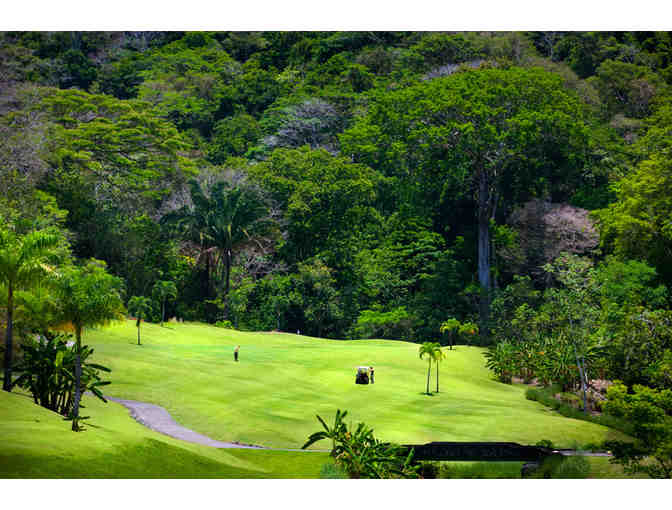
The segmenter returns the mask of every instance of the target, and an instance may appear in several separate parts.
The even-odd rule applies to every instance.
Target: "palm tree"
[[[143,319],[147,318],[153,307],[150,299],[143,296],[132,296],[128,303],[128,312],[136,317],[137,337],[138,345],[141,345],[140,340],[140,326]]]
[[[436,363],[436,392],[439,393],[439,364],[442,360],[446,358],[447,356],[446,352],[442,350],[440,344],[436,343],[437,347],[435,351],[435,355],[434,360]]]
[[[207,283],[206,294],[211,295],[211,278],[224,262],[225,295],[229,293],[231,266],[234,250],[245,242],[253,241],[255,234],[260,234],[269,225],[262,219],[268,214],[268,209],[260,193],[251,186],[233,186],[225,181],[219,181],[212,185],[207,193],[196,180],[191,180],[190,185],[191,206],[186,206],[166,216],[163,221],[175,224],[183,233],[187,234],[191,241],[199,250],[199,259],[205,262]]]
[[[72,414],[73,419],[72,430],[79,431],[79,405],[81,397],[81,343],[82,333],[84,328],[104,325],[115,319],[123,320],[125,312],[121,296],[122,288],[122,280],[107,273],[104,262],[92,259],[84,267],[70,267],[63,270],[58,280],[57,291],[60,304],[60,313],[63,320],[71,322],[75,330],[76,344],[75,375],[75,395]]]
[[[165,319],[165,303],[168,297],[174,299],[177,297],[177,289],[175,283],[171,281],[157,281],[153,287],[152,293],[155,298],[161,302],[161,327]],[[130,308],[130,302],[129,305]]]
[[[435,342],[424,342],[419,349],[419,356],[421,360],[426,354],[428,358],[427,390],[426,391],[427,395],[430,395],[429,385],[430,381],[431,367],[432,362],[435,360],[437,355],[435,351],[440,350],[440,345]]]
[[[13,319],[13,315],[15,306],[14,295],[16,291],[28,289],[47,274],[51,269],[48,264],[50,258],[54,257],[62,238],[53,230],[40,230],[20,235],[8,228],[0,226],[0,283],[6,287],[7,294],[6,308],[7,312],[5,345],[3,390],[10,392],[12,387]]]

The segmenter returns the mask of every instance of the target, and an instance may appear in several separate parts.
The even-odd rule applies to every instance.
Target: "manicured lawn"
[[[327,461],[328,455],[320,452],[285,452],[242,450],[224,450],[182,442],[152,431],[133,420],[122,406],[112,402],[105,404],[91,397],[85,397],[84,415],[91,415],[92,419],[84,432],[74,434],[61,416],[36,405],[25,395],[0,391],[0,436],[2,440],[0,451],[0,478],[238,478],[316,478],[322,465]]]
[[[299,448],[311,432],[320,429],[314,414],[319,414],[330,422],[337,408],[349,410],[348,420],[365,422],[374,428],[376,436],[386,440],[404,443],[439,441],[512,441],[531,445],[542,439],[549,439],[558,446],[599,442],[607,438],[620,437],[619,433],[594,424],[565,418],[524,397],[524,387],[496,383],[484,366],[481,348],[458,346],[440,366],[440,394],[424,395],[427,362],[418,358],[418,344],[395,341],[366,340],[348,341],[326,340],[286,334],[236,332],[201,324],[169,324],[163,327],[146,323],[142,327],[142,346],[137,346],[134,322],[128,321],[105,329],[85,332],[84,343],[94,346],[96,361],[110,367],[112,384],[105,389],[108,395],[153,403],[165,407],[180,424],[219,440],[236,441],[274,447]],[[376,369],[376,385],[354,385],[355,366],[374,365]],[[241,344],[240,363],[233,362],[233,347]],[[316,444],[314,448],[329,448],[325,442]],[[433,369],[431,386],[436,386]]]

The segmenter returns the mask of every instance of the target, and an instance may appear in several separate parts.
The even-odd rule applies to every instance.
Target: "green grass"
[[[320,452],[286,452],[220,449],[186,443],[155,432],[137,423],[122,406],[112,402],[105,404],[92,397],[84,397],[85,415],[92,415],[85,431],[78,433],[70,432],[70,424],[59,415],[36,405],[25,395],[0,391],[0,433],[3,445],[0,451],[0,478],[256,478],[316,478],[322,466],[328,459],[328,455]]]
[[[483,364],[483,349],[458,346],[441,365],[440,394],[424,395],[427,362],[418,358],[416,343],[376,340],[336,341],[282,334],[237,332],[200,324],[142,325],[142,346],[137,346],[134,323],[130,321],[104,329],[85,331],[84,343],[95,347],[94,361],[112,368],[107,395],[153,403],[165,407],[178,423],[218,440],[233,441],[283,448],[299,448],[310,434],[320,429],[315,413],[332,422],[336,408],[350,411],[346,421],[363,421],[373,427],[377,438],[402,443],[423,443],[431,441],[512,441],[527,445],[548,438],[558,447],[622,438],[621,433],[593,423],[566,418],[536,402],[525,399],[525,387],[495,382]],[[1,477],[123,477],[193,477],[197,478],[220,477],[318,477],[328,457],[323,453],[216,449],[182,442],[152,431],[130,419],[127,409],[113,402],[106,404],[86,396],[84,414],[92,416],[91,424],[84,433],[74,434],[59,416],[36,406],[25,396],[0,392],[0,437],[4,438],[0,459]],[[375,365],[376,385],[354,385],[356,365]],[[241,344],[240,363],[233,362],[233,347]],[[316,450],[330,447],[327,441],[315,443]],[[432,390],[436,383],[432,369]]]
[[[218,440],[242,442],[274,447],[298,448],[319,426],[315,413],[331,422],[337,408],[349,410],[348,420],[365,422],[373,428],[378,438],[401,443],[422,443],[432,441],[513,441],[531,445],[542,439],[549,439],[559,446],[600,442],[621,435],[611,429],[587,422],[565,418],[537,403],[525,399],[523,386],[507,385],[496,382],[484,366],[482,349],[462,346],[449,353],[440,370],[440,394],[424,395],[427,362],[418,358],[418,344],[395,341],[368,340],[348,341],[327,340],[286,334],[236,332],[201,324],[171,324],[165,327],[149,324],[142,325],[143,346],[136,346],[134,322],[129,321],[103,330],[86,332],[84,342],[95,347],[95,360],[111,368],[112,385],[106,388],[108,395],[153,403],[165,407],[179,423]],[[376,385],[354,385],[355,366],[374,365],[376,369]],[[233,348],[241,344],[240,363],[233,362]],[[327,444],[316,443],[315,448],[327,448]]]

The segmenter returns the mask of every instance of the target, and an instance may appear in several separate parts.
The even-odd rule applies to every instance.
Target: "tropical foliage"
[[[358,423],[357,428],[351,431],[343,420],[347,415],[347,411],[337,410],[333,426],[329,426],[318,414],[317,418],[324,430],[311,434],[306,443],[301,447],[304,449],[316,442],[325,439],[331,439],[332,443],[331,455],[337,464],[347,472],[350,478],[418,478],[418,467],[411,463],[413,452],[394,444],[382,442],[373,436],[373,430],[362,423]]]

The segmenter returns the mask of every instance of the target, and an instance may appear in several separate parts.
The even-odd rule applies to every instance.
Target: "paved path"
[[[255,445],[243,444],[235,442],[226,442],[215,440],[206,436],[184,427],[175,422],[170,415],[167,410],[157,405],[130,400],[122,399],[106,396],[106,399],[117,402],[129,409],[132,417],[137,421],[147,427],[158,432],[180,440],[217,448],[234,448],[257,449],[280,451],[309,451],[300,449],[286,449],[268,448]],[[318,451],[328,452],[330,450],[309,450],[313,452]]]

